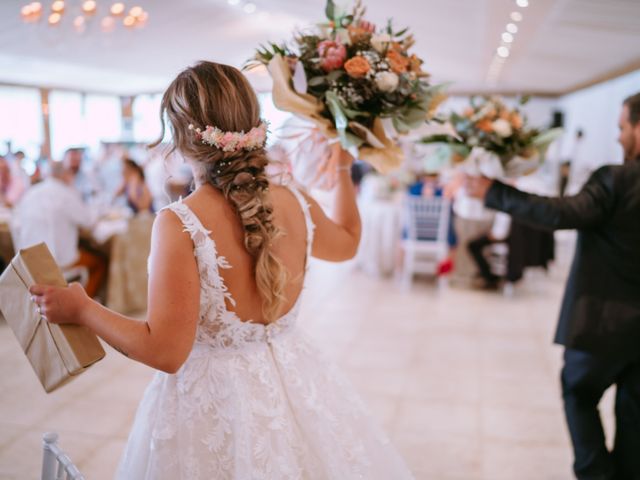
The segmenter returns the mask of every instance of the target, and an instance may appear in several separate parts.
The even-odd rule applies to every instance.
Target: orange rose
[[[360,78],[365,76],[369,72],[371,67],[365,57],[359,56],[355,56],[347,61],[344,65],[344,68],[350,77],[354,78]]]
[[[512,112],[510,118],[510,122],[513,128],[516,129],[521,129],[523,125],[523,121],[522,118],[519,113],[515,112]]]
[[[463,116],[467,118],[470,118],[474,113],[474,109],[471,107],[467,107],[463,112]]]
[[[500,111],[499,118],[506,120],[509,120],[510,114],[510,112],[504,109]]]
[[[407,72],[407,69],[410,63],[409,59],[397,51],[390,49],[387,53],[386,59],[390,67],[393,72],[398,74]]]
[[[409,58],[409,69],[410,71],[418,73],[422,71],[421,68],[423,61],[418,57],[414,54],[412,54]]]
[[[480,130],[487,133],[491,133],[493,131],[493,127],[492,122],[490,119],[485,117],[483,119],[476,123],[476,127]]]

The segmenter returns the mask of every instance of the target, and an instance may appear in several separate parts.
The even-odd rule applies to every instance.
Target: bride
[[[350,176],[352,157],[335,145],[331,155],[337,170],[335,209],[330,220],[314,200],[292,186],[270,184],[265,172],[268,161],[265,154],[266,124],[261,121],[257,97],[245,77],[234,67],[203,61],[179,74],[164,94],[160,116],[169,120],[174,148],[190,163],[198,188],[183,201],[175,202],[159,213],[153,227],[149,272],[149,306],[146,320],[131,319],[113,312],[88,298],[80,284],[59,288],[37,285],[30,290],[40,310],[50,322],[83,324],[124,354],[158,370],[141,402],[116,476],[121,479],[404,479],[413,477],[349,384],[298,329],[296,324],[309,256],[336,262],[354,257],[360,237],[360,221]]]

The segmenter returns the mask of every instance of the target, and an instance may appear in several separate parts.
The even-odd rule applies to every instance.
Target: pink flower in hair
[[[259,126],[251,129],[248,133],[240,132],[224,132],[216,127],[206,126],[204,131],[189,124],[189,129],[195,132],[196,137],[204,143],[214,146],[226,152],[245,150],[252,150],[263,147],[266,141],[267,125],[263,120]]]

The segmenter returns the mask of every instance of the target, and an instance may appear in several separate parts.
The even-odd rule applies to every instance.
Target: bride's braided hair
[[[255,277],[258,291],[263,303],[263,314],[268,321],[275,320],[284,301],[284,289],[287,276],[283,264],[272,254],[272,242],[280,233],[273,221],[273,210],[269,195],[269,183],[265,170],[268,161],[263,144],[251,150],[239,149],[227,151],[203,142],[199,134],[195,134],[191,125],[214,126],[224,132],[247,132],[261,124],[259,103],[253,90],[246,78],[234,67],[203,61],[181,72],[164,93],[161,105],[161,121],[166,115],[173,137],[172,151],[177,150],[199,167],[199,180],[207,182],[219,190],[235,208],[240,218],[244,231],[244,246],[255,262]],[[162,120],[162,139],[165,126]]]

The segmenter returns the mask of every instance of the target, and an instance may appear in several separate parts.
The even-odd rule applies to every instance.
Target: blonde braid
[[[244,232],[244,244],[247,251],[255,260],[255,276],[258,292],[263,302],[263,314],[268,321],[275,320],[285,299],[284,292],[287,276],[282,263],[272,253],[272,243],[281,233],[273,222],[273,209],[268,193],[269,183],[265,170],[268,161],[264,148],[247,152],[222,152],[218,150],[209,159],[205,168],[205,180],[220,190],[228,201],[233,205],[241,220]]]

